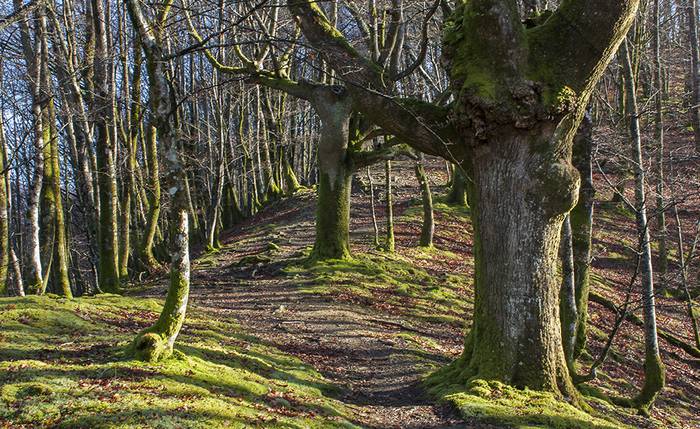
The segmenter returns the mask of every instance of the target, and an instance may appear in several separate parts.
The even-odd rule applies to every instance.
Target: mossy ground
[[[453,403],[465,418],[475,417],[519,428],[589,429],[587,428],[614,429],[627,427],[618,422],[610,421],[595,417],[565,402],[557,400],[549,393],[516,389],[498,382],[481,380],[473,380],[465,387],[456,387],[441,390],[440,395],[445,399]]]
[[[472,305],[472,296],[468,293],[471,278],[458,274],[441,274],[419,267],[414,263],[417,259],[428,260],[435,258],[457,258],[455,254],[433,248],[427,249],[416,248],[404,254],[376,253],[355,254],[352,259],[305,262],[288,266],[285,271],[289,275],[307,279],[301,285],[307,293],[334,296],[343,296],[349,300],[356,300],[368,305],[379,305],[390,307],[394,312],[433,322],[446,322],[462,326]]]
[[[298,360],[243,334],[234,324],[195,309],[191,311],[173,357],[156,365],[124,359],[123,350],[138,330],[155,321],[160,307],[155,300],[105,295],[69,301],[53,297],[1,298],[0,306],[0,426],[87,428],[182,428],[261,427],[269,428],[354,427],[343,404],[323,395],[334,389],[318,373]]]

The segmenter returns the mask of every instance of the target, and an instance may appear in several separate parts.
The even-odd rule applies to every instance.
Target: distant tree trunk
[[[393,212],[392,189],[392,169],[391,160],[387,160],[385,163],[385,178],[386,200],[386,232],[385,251],[394,253],[395,249],[395,240],[394,233]]]
[[[468,206],[467,193],[466,178],[461,166],[455,165],[451,183],[450,190],[447,196],[446,201],[448,204],[460,206]]]
[[[215,250],[219,247],[217,234],[219,215],[224,188],[225,176],[224,138],[224,135],[219,135],[219,159],[217,167],[217,173],[214,192],[211,203],[210,208],[209,218],[206,225],[207,231],[207,250],[211,251]]]
[[[688,269],[687,264],[695,255],[700,237],[700,218],[696,223],[696,230],[693,242],[687,258],[684,251],[682,226],[678,212],[677,205],[674,205],[673,211],[676,222],[676,227],[679,259],[681,274],[681,282],[686,300],[688,316],[690,320],[693,331],[694,340],[696,348],[700,349],[700,329],[698,323],[697,317],[695,313],[693,299],[688,286]]]
[[[374,246],[376,247],[380,245],[379,238],[379,230],[377,222],[376,212],[375,207],[375,202],[374,185],[372,177],[371,172],[370,166],[367,166],[367,175],[369,183],[370,195],[371,211],[374,233]]]
[[[698,21],[697,17],[698,9],[698,5],[697,0],[686,0],[686,11],[689,25],[688,32],[688,36],[690,40],[691,54],[691,75],[692,95],[690,112],[691,120],[694,130],[695,146],[696,152],[700,153],[700,49],[698,37]]]
[[[0,296],[7,295],[9,291],[8,282],[9,278],[8,276],[10,257],[10,244],[9,240],[10,232],[10,217],[8,213],[8,204],[9,206],[7,179],[9,175],[5,159],[6,155],[4,133],[3,115],[0,112],[0,209]],[[0,61],[0,86],[2,86],[2,61]]]
[[[92,0],[93,24],[95,35],[95,41],[94,82],[96,90],[94,107],[97,120],[96,126],[97,130],[96,150],[100,213],[98,240],[99,264],[98,277],[101,290],[113,293],[120,291],[119,271],[118,216],[116,173],[114,158],[115,143],[111,135],[111,124],[113,120],[113,111],[111,90],[110,55],[108,51],[107,32],[105,25],[106,15],[103,0]]]
[[[654,84],[656,92],[654,98],[655,106],[654,129],[654,135],[656,142],[657,157],[656,158],[656,174],[657,178],[656,189],[656,206],[657,214],[656,218],[658,231],[657,236],[659,247],[659,272],[663,277],[667,273],[668,267],[668,254],[666,241],[667,231],[664,203],[664,132],[663,109],[663,96],[664,92],[663,83],[663,74],[661,59],[660,36],[661,29],[660,10],[660,0],[654,0],[654,9],[653,13],[654,19],[653,49],[654,55]]]
[[[628,42],[624,41],[619,52],[622,58],[624,69],[627,97],[625,113],[628,117],[633,154],[635,185],[635,208],[638,237],[641,252],[641,259],[640,264],[641,270],[644,322],[645,354],[644,371],[644,384],[640,392],[633,400],[634,405],[646,414],[664,385],[665,379],[665,371],[660,357],[657,333],[651,249],[645,202],[645,178],[636,94],[634,75],[627,47]]]
[[[415,172],[421,189],[423,213],[423,220],[419,245],[422,247],[432,247],[433,243],[434,225],[433,207],[432,196],[430,185],[423,166],[423,157],[421,153],[420,160],[415,163]]]
[[[581,179],[577,203],[569,214],[572,232],[571,237],[573,251],[575,291],[577,318],[574,351],[573,358],[577,359],[585,349],[587,337],[588,301],[590,284],[590,271],[594,201],[595,192],[592,174],[592,133],[593,125],[590,115],[586,113],[574,139],[572,162],[578,171]]]
[[[145,232],[139,246],[139,255],[143,268],[149,271],[154,271],[159,269],[160,265],[154,255],[153,251],[155,239],[158,227],[158,222],[160,215],[161,202],[160,173],[159,167],[158,152],[157,130],[155,126],[150,125],[147,135],[146,156],[150,169],[150,180],[149,207]]]

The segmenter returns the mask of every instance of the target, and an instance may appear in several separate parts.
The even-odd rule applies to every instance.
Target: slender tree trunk
[[[691,76],[692,94],[690,114],[694,132],[695,144],[696,152],[700,153],[700,49],[698,37],[698,20],[697,16],[698,10],[698,5],[697,0],[686,0],[686,11],[689,25],[688,32],[688,36],[690,40],[691,53]]]
[[[386,200],[386,234],[385,251],[393,253],[395,250],[395,240],[394,233],[393,212],[392,189],[392,169],[391,160],[387,160],[385,163],[385,178]]]
[[[367,175],[369,183],[370,189],[370,195],[371,211],[374,233],[374,246],[378,247],[380,243],[379,240],[379,231],[376,214],[375,205],[375,199],[373,178],[372,178],[370,166],[367,166]]]
[[[656,187],[656,206],[657,214],[656,218],[658,231],[657,236],[659,247],[659,272],[663,277],[667,273],[668,267],[668,255],[666,239],[667,231],[664,203],[664,132],[663,109],[663,94],[664,94],[661,58],[660,35],[661,30],[660,9],[660,0],[654,0],[654,29],[653,40],[654,62],[654,84],[656,92],[654,98],[655,106],[654,129],[654,137],[656,141],[656,148],[657,152],[656,163],[656,174],[657,178]]]
[[[94,100],[97,119],[97,129],[96,150],[100,213],[98,240],[99,268],[98,273],[100,290],[114,293],[120,290],[119,272],[118,215],[116,176],[116,170],[114,160],[115,142],[111,135],[111,124],[113,120],[113,111],[111,89],[111,75],[109,69],[110,57],[108,53],[107,32],[105,27],[106,13],[103,0],[91,0],[95,37],[95,46],[94,75],[96,92]]]
[[[562,282],[560,294],[560,312],[562,339],[564,354],[568,369],[570,374],[575,374],[575,368],[574,364],[575,360],[575,349],[578,318],[578,314],[576,306],[576,291],[575,278],[574,255],[572,239],[572,229],[570,217],[568,214],[563,223],[562,230],[560,248],[560,254],[562,262]]]
[[[160,174],[159,167],[158,152],[157,131],[155,126],[149,126],[149,130],[147,138],[146,153],[148,163],[150,167],[150,180],[149,207],[146,228],[141,242],[139,245],[139,252],[141,263],[144,269],[151,271],[157,270],[161,267],[154,255],[153,251],[155,239],[158,227],[158,222],[160,215],[161,201]]]
[[[167,76],[166,67],[161,44],[162,21],[157,23],[156,31],[147,23],[136,0],[127,0],[127,6],[133,25],[137,31],[148,62],[148,70],[150,95],[159,137],[167,151],[165,158],[166,175],[171,202],[171,217],[172,221],[171,246],[170,284],[163,309],[157,322],[151,327],[143,331],[137,336],[132,345],[132,350],[138,358],[150,361],[156,361],[170,355],[185,318],[190,286],[189,230],[188,209],[185,185],[186,174],[179,151],[180,140],[174,119],[177,107],[171,103],[174,98]],[[163,20],[173,2],[170,0],[161,6],[161,12],[157,16]]]
[[[423,157],[421,153],[420,160],[415,163],[415,171],[421,189],[423,212],[423,220],[419,244],[422,247],[432,247],[433,243],[434,225],[433,207],[432,196],[430,185],[423,166]]]
[[[0,204],[0,296],[8,295],[9,289],[8,285],[9,281],[8,277],[10,257],[10,244],[9,240],[10,234],[10,217],[8,211],[9,202],[8,195],[8,181],[9,171],[6,164],[6,148],[4,136],[4,129],[3,116],[0,112],[0,173]],[[2,63],[0,60],[0,87],[2,84]]]
[[[638,237],[641,254],[640,268],[642,283],[645,349],[644,376],[644,386],[633,402],[645,414],[653,404],[657,395],[664,386],[665,378],[665,370],[660,358],[656,322],[654,289],[650,237],[648,226],[645,202],[645,174],[643,162],[642,145],[639,124],[639,115],[637,107],[635,81],[626,40],[621,47],[620,52],[623,62],[625,76],[627,99],[625,111],[628,117],[633,154],[635,185],[635,208]]]
[[[576,360],[586,348],[588,316],[588,302],[590,283],[590,272],[594,202],[595,191],[592,174],[592,134],[593,124],[590,116],[586,113],[574,139],[572,161],[579,173],[581,180],[578,197],[578,201],[570,213],[572,249],[573,247],[575,292],[577,317],[574,351],[573,356]]]
[[[37,51],[41,49],[41,38],[37,38],[36,44],[32,47],[29,25],[23,21],[20,25],[20,34],[25,61],[27,65],[27,72],[26,76],[28,87],[32,95],[33,138],[34,172],[31,182],[28,187],[27,222],[28,234],[26,256],[28,290],[32,293],[43,294],[44,290],[43,272],[41,260],[40,223],[39,215],[44,172],[44,147],[47,143],[44,139],[44,129],[42,121],[41,99],[42,97],[40,88],[42,68],[40,62],[41,57]],[[43,19],[44,7],[39,7],[38,12],[38,20]],[[19,9],[22,5],[21,0],[14,0],[15,9]]]
[[[700,218],[696,223],[696,230],[695,237],[687,258],[684,251],[682,227],[678,211],[677,205],[674,205],[673,211],[676,222],[676,229],[678,245],[678,250],[681,273],[681,281],[686,301],[688,314],[692,326],[695,345],[696,348],[700,349],[700,330],[695,312],[693,299],[688,286],[688,270],[687,263],[691,260],[695,253],[700,237]]]

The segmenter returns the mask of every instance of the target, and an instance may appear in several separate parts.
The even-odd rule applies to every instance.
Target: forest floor
[[[428,166],[436,198],[435,249],[423,250],[417,247],[421,223],[420,197],[410,160],[395,163],[395,228],[397,252],[390,254],[376,250],[366,176],[353,189],[351,219],[353,260],[310,264],[306,262],[314,236],[314,193],[308,190],[269,205],[257,215],[224,234],[219,252],[202,253],[193,261],[191,309],[179,341],[175,361],[156,366],[120,361],[117,350],[138,330],[153,321],[166,287],[162,279],[142,285],[131,293],[132,299],[109,296],[78,299],[76,304],[53,298],[3,299],[0,306],[0,427],[253,427],[481,428],[516,427],[654,427],[700,428],[700,366],[697,359],[661,339],[662,356],[667,368],[667,385],[648,419],[591,396],[586,398],[597,413],[618,423],[592,418],[569,407],[558,409],[545,397],[520,395],[494,385],[485,401],[472,396],[446,396],[447,402],[438,401],[421,387],[424,376],[459,356],[473,301],[470,210],[442,204],[446,176],[443,162],[431,161]],[[602,202],[596,207],[593,290],[619,304],[632,264],[626,245],[632,243],[634,223],[626,211]],[[598,377],[586,391],[596,396],[632,395],[641,384],[643,339],[641,328],[625,322]],[[689,325],[681,301],[661,296],[658,307],[660,328],[690,343]],[[615,318],[612,311],[591,302],[590,354],[582,358],[582,373],[600,351]],[[92,325],[86,334],[75,334],[72,325],[83,320]],[[383,204],[377,202],[378,229],[384,230]],[[373,170],[374,183],[383,183],[383,169]],[[383,201],[382,186],[376,186],[378,201]],[[48,331],[59,320],[60,332]]]

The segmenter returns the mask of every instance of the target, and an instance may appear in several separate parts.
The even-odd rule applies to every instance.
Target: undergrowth
[[[79,428],[206,428],[229,427],[298,428],[354,427],[343,404],[326,396],[335,390],[318,373],[298,360],[243,334],[235,324],[197,310],[191,311],[173,357],[159,364],[149,364],[123,358],[123,350],[136,332],[154,321],[161,306],[152,300],[108,295],[101,295],[69,301],[55,297],[0,298],[0,426]]]

